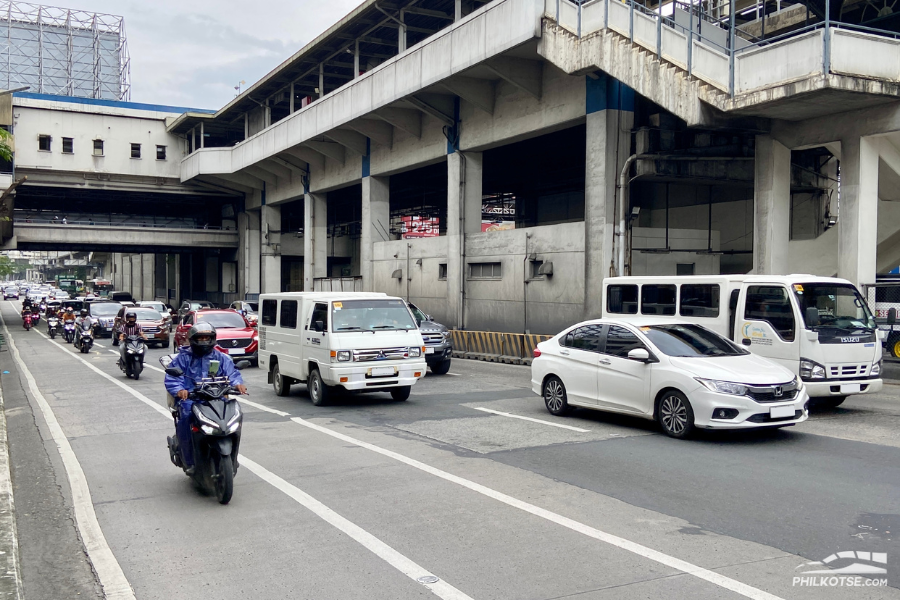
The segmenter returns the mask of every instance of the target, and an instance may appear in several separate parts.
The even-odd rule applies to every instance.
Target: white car
[[[714,332],[696,324],[674,321],[662,323],[657,320],[623,322],[612,318],[580,323],[537,345],[532,366],[532,389],[542,396],[551,415],[562,415],[574,406],[627,414],[657,420],[665,432],[672,437],[685,438],[696,428],[717,429],[740,429],[760,427],[781,427],[801,423],[808,418],[808,394],[802,382],[788,369],[754,354]]]

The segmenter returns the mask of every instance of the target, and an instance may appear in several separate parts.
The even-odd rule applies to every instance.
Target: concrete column
[[[598,318],[602,315],[602,283],[614,268],[614,247],[616,228],[616,184],[620,173],[631,152],[631,131],[634,119],[634,91],[611,77],[602,74],[598,79],[586,78],[586,132],[584,266],[584,315],[585,319]],[[626,256],[626,263],[630,263],[630,257]]]
[[[123,291],[132,291],[132,266],[131,255],[123,255],[122,262],[122,275],[121,280],[122,286],[119,290]]]
[[[362,178],[362,227],[360,253],[360,269],[363,280],[363,291],[375,291],[374,272],[374,242],[386,241],[390,239],[389,177],[369,177]]]
[[[238,289],[240,294],[258,294],[260,289],[260,214],[257,210],[238,213],[239,248],[238,261]]]
[[[838,277],[844,278],[857,285],[875,283],[877,250],[879,156],[876,141],[866,138],[856,138],[841,141],[840,182],[840,210],[838,224],[839,251],[838,266]]]
[[[155,258],[154,254],[141,254],[142,286],[140,292],[140,300],[153,300],[155,297]]]
[[[465,278],[465,233],[481,233],[483,157],[481,153],[469,152],[455,152],[448,155],[448,194],[447,233],[448,253],[447,257],[448,309],[453,328],[464,328]]]
[[[327,194],[320,194],[306,193],[304,199],[304,282],[303,287],[304,291],[314,291],[314,279],[328,277],[327,260]]]
[[[791,151],[770,136],[756,135],[754,204],[755,208],[754,235],[754,274],[783,275],[789,272],[788,249],[790,238],[790,169]]]
[[[260,268],[261,278],[261,293],[267,293],[281,292],[281,253],[280,249],[281,227],[281,213],[280,206],[263,205],[260,212],[260,248],[261,264]]]

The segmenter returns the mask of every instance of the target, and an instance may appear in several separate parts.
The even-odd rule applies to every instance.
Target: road
[[[0,312],[14,347],[0,354],[26,599],[104,597],[129,598],[232,598],[396,599],[403,598],[543,599],[672,598],[900,598],[900,433],[900,386],[888,385],[882,394],[850,399],[839,409],[814,411],[811,420],[792,429],[733,434],[707,433],[687,442],[666,438],[652,422],[580,410],[565,418],[551,417],[529,387],[529,368],[456,360],[448,376],[429,376],[416,385],[408,402],[393,402],[388,395],[344,396],[328,407],[313,408],[302,384],[287,398],[276,397],[263,372],[248,368],[242,460],[232,502],[226,507],[200,492],[169,462],[165,439],[174,427],[165,414],[161,371],[148,368],[137,382],[121,374],[107,339],[84,356],[36,331],[23,331],[13,303],[3,302]],[[794,584],[801,564],[849,550],[888,553],[888,587],[805,587]],[[150,350],[149,367],[166,351]]]

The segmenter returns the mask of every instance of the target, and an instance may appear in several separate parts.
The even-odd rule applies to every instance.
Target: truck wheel
[[[815,404],[820,407],[833,409],[836,408],[842,404],[846,398],[846,396],[842,396],[838,397],[829,397],[816,399]]]
[[[310,397],[314,406],[324,406],[328,402],[331,390],[323,381],[318,369],[314,369],[310,373],[307,385]]]
[[[431,370],[433,374],[438,375],[444,375],[449,372],[452,360],[448,359],[444,361],[431,366]]]
[[[290,384],[285,377],[281,376],[278,363],[274,364],[272,373],[274,390],[277,396],[288,396],[290,392]]]
[[[391,391],[392,398],[396,401],[404,401],[408,399],[410,395],[411,391],[411,386],[401,386],[403,387],[392,388]]]
[[[896,336],[888,342],[888,349],[894,358],[900,358],[900,336]]]

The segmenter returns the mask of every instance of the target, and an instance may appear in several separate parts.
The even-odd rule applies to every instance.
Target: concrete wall
[[[374,290],[406,298],[434,317],[437,322],[449,323],[451,319],[448,298],[448,287],[446,279],[439,279],[440,264],[447,264],[447,236],[432,238],[378,242],[374,243],[374,257],[373,274],[375,281]],[[398,269],[402,269],[402,279],[392,278],[392,273]],[[417,264],[421,259],[421,265]]]

